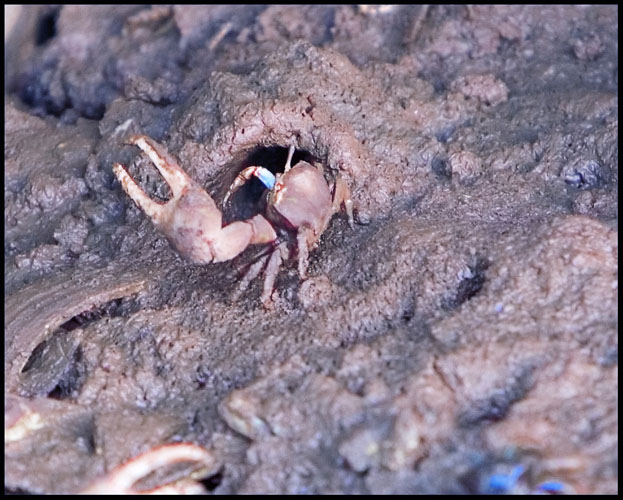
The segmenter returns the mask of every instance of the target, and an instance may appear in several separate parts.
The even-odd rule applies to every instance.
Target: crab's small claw
[[[272,189],[276,182],[274,174],[264,167],[253,166],[246,168],[239,173],[229,188],[223,200],[223,205],[225,205],[231,196],[236,191],[252,177],[257,177],[268,189]]]
[[[262,303],[265,309],[269,310],[273,309],[272,295],[274,288],[274,284],[280,268],[283,262],[287,260],[288,256],[287,242],[281,242],[276,246],[267,263],[265,273],[265,280],[263,286],[263,290],[261,298]]]

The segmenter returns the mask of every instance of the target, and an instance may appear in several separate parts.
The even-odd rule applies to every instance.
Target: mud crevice
[[[222,483],[224,479],[224,470],[222,469],[217,472],[217,473],[206,478],[200,481],[207,490],[211,492],[217,489]]]
[[[82,328],[104,318],[124,316],[139,308],[134,297],[116,299],[78,314],[66,321],[34,348],[19,374],[20,392],[23,396],[46,395],[51,398],[60,400],[70,398],[77,394],[86,379],[86,362],[81,345],[82,337]]]
[[[450,311],[457,308],[478,294],[482,289],[486,280],[485,272],[489,267],[490,263],[486,258],[478,256],[472,264],[468,265],[460,274],[460,279],[451,298],[447,298],[443,301],[441,306],[444,311]]]
[[[465,428],[476,425],[481,422],[486,421],[490,422],[500,420],[504,418],[514,404],[524,398],[527,393],[534,385],[534,373],[537,367],[537,363],[530,362],[519,368],[516,373],[512,374],[508,379],[503,387],[493,390],[491,394],[487,397],[470,403],[469,407],[460,412],[457,418],[460,426]]]
[[[82,274],[69,281],[63,275],[54,280],[48,279],[34,284],[11,296],[6,302],[7,316],[5,320],[5,375],[7,388],[22,389],[21,374],[36,348],[48,339],[54,338],[63,341],[57,346],[61,357],[69,348],[73,354],[75,333],[81,331],[74,328],[78,323],[83,325],[88,321],[95,321],[108,314],[115,314],[117,300],[122,300],[118,310],[127,313],[132,310],[140,292],[147,284],[147,269],[131,270],[127,269],[118,275],[110,273],[105,270],[96,270]],[[37,393],[50,392],[54,387],[49,378],[43,377],[39,383],[34,384]],[[55,365],[60,372],[55,372],[55,376],[60,376],[63,371],[61,364]],[[66,329],[59,331],[60,325],[64,325]]]
[[[136,301],[136,296],[130,296],[112,300],[101,305],[95,306],[91,309],[74,316],[58,327],[60,330],[69,332],[77,328],[86,326],[105,317],[112,317],[127,316],[138,309],[138,305]]]

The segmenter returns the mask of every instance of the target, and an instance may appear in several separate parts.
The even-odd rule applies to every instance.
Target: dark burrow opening
[[[457,308],[462,304],[470,299],[479,293],[483,287],[486,280],[486,271],[489,267],[490,263],[487,258],[481,256],[477,256],[474,261],[468,265],[463,275],[456,288],[451,295],[445,298],[442,303],[443,310],[450,311]]]
[[[231,184],[239,173],[247,167],[256,166],[264,167],[274,174],[283,173],[287,159],[289,148],[275,145],[266,147],[259,146],[248,151],[230,163],[224,171],[231,173],[224,178],[218,189],[219,193],[219,203],[221,203]],[[236,191],[226,205],[222,207],[224,224],[237,220],[245,220],[264,211],[263,200],[268,189],[258,178],[253,177]],[[296,149],[290,165],[294,166],[301,161],[312,163],[321,161],[308,151]]]
[[[217,473],[210,476],[200,481],[200,482],[207,490],[211,492],[215,490],[222,483],[224,476],[223,467]]]
[[[35,42],[38,47],[44,44],[49,40],[55,37],[57,32],[57,28],[56,24],[60,13],[60,8],[57,8],[43,13],[37,23],[35,37]]]

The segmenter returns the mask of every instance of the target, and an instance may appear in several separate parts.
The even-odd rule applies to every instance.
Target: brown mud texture
[[[166,464],[138,480],[131,491],[190,484],[206,493],[516,493],[538,492],[616,493],[618,489],[617,345],[618,13],[616,6],[33,6],[21,8],[8,35],[5,58],[5,492],[74,493],[100,481],[114,482],[127,461],[169,443],[192,443],[209,452],[214,466],[200,474],[187,463]],[[167,200],[169,188],[148,160],[125,141],[133,134],[145,134],[162,143],[183,168],[220,203],[229,184],[244,167],[255,164],[279,172],[293,143],[299,157],[324,163],[327,179],[339,174],[351,187],[355,210],[354,230],[343,215],[336,215],[310,255],[308,278],[300,281],[295,262],[286,263],[276,279],[272,311],[261,307],[262,278],[254,279],[242,293],[237,286],[262,249],[254,246],[232,261],[200,266],[183,260],[121,189],[112,171],[113,162],[122,162],[153,199]],[[257,209],[263,188],[254,180],[238,192],[225,220],[249,218]]]

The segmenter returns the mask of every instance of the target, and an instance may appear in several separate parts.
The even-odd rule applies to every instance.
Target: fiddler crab
[[[326,229],[333,215],[345,208],[351,228],[353,227],[353,204],[348,186],[339,175],[330,186],[324,178],[322,166],[314,166],[304,160],[290,166],[295,147],[290,146],[284,172],[275,174],[263,167],[251,166],[241,171],[230,186],[223,201],[224,206],[233,193],[253,177],[259,179],[266,188],[264,214],[258,214],[247,220],[233,222],[223,226],[221,212],[212,197],[191,178],[184,171],[162,146],[147,136],[137,135],[130,138],[128,143],[137,146],[149,157],[171,189],[173,198],[164,203],[153,201],[138,185],[120,163],[114,163],[113,170],[126,193],[150,218],[181,256],[197,264],[217,263],[233,259],[250,245],[269,244],[269,252],[254,262],[242,282],[243,287],[260,274],[265,265],[265,278],[261,300],[266,309],[273,307],[271,297],[276,277],[283,262],[289,258],[291,247],[298,253],[298,272],[301,279],[306,277],[309,252],[317,246],[320,236]]]

